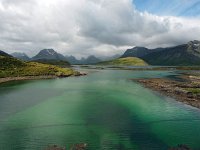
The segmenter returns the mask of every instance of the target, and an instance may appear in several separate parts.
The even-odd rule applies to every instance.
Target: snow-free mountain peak
[[[52,60],[66,60],[66,58],[61,54],[56,52],[55,50],[51,49],[44,49],[40,51],[37,55],[32,58],[32,60],[39,60],[43,59]]]

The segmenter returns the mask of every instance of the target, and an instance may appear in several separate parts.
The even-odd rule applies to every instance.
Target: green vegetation
[[[101,62],[97,64],[100,65],[112,65],[127,66],[147,66],[148,64],[143,60],[139,58],[135,57],[127,57],[125,58],[120,58],[109,61]]]
[[[38,60],[34,60],[34,62],[37,62],[45,64],[49,64],[58,66],[63,67],[69,67],[70,65],[70,63],[66,61],[60,60],[52,60],[44,59],[40,59]]]
[[[0,56],[0,78],[9,77],[15,77],[34,76],[56,76],[61,77],[75,75],[79,75],[79,72],[77,72],[73,70],[70,68],[61,68],[57,66],[44,64],[39,63],[35,62],[24,62],[20,60],[10,57],[8,57]]]
[[[185,89],[189,92],[192,92],[194,94],[200,94],[200,88],[189,88]]]

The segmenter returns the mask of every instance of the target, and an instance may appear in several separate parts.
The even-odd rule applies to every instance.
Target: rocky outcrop
[[[52,145],[54,146],[50,146],[47,148],[43,150],[66,150],[66,148],[64,147],[60,147],[56,145]]]
[[[191,149],[186,145],[180,144],[182,145],[177,145],[179,146],[171,148],[168,150],[193,150]]]
[[[86,143],[82,143],[80,144],[75,144],[71,146],[70,150],[86,150],[87,144]],[[50,146],[47,148],[43,150],[68,150],[64,147],[61,147],[57,145],[52,145],[54,146]]]
[[[138,82],[144,85],[145,87],[150,88],[163,94],[174,98],[177,100],[187,104],[195,107],[200,108],[200,82],[196,79],[198,79],[198,77],[190,79],[189,75],[188,77],[187,75],[185,82],[180,82],[168,79],[161,78],[149,79],[141,79],[135,80]]]

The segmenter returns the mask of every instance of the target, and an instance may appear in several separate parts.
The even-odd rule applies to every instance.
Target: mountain
[[[152,53],[145,56],[142,58],[145,60],[150,64],[155,65],[184,65],[188,66],[189,65],[200,65],[200,41],[192,41],[185,44],[173,47],[167,48],[165,48],[165,50],[158,52]]]
[[[58,66],[62,67],[66,67],[70,66],[70,64],[67,60],[62,54],[58,53],[52,49],[43,49],[45,50],[41,50],[37,55],[32,58],[32,61],[41,63],[45,64],[49,64]]]
[[[44,49],[40,51],[37,55],[32,58],[32,60],[44,60],[42,59],[49,60],[61,60],[66,61],[66,59],[62,54],[58,53],[52,49]]]
[[[101,57],[99,58],[103,61],[107,61],[119,58],[122,56],[119,54],[117,54],[112,56],[107,56]]]
[[[148,64],[146,62],[139,58],[135,57],[127,57],[125,58],[120,58],[108,61],[106,61],[98,63],[98,65],[109,65],[124,66],[147,66]]]
[[[82,64],[95,64],[99,62],[100,62],[102,61],[98,58],[92,55],[90,56],[89,56],[85,59],[80,60],[82,61]]]
[[[15,52],[11,54],[13,57],[26,61],[29,61],[30,59],[25,53]]]
[[[134,48],[126,50],[126,51],[122,56],[122,58],[129,57],[141,57],[146,55],[152,52],[148,49],[144,47],[134,47]]]
[[[80,64],[79,60],[78,60],[73,56],[65,56],[66,60],[71,64]]]
[[[3,51],[0,50],[0,56],[11,57],[12,57],[12,56]]]
[[[65,56],[66,59],[72,64],[85,64],[90,65],[91,64],[95,64],[99,62],[100,62],[102,61],[98,58],[92,55],[90,56],[89,56],[86,58],[83,57],[79,60],[77,59],[73,56]]]
[[[130,57],[137,57],[141,58],[147,55],[155,52],[159,52],[165,49],[163,48],[150,49],[143,47],[134,47],[134,48],[126,50],[126,51],[121,57],[121,58]]]
[[[148,63],[152,65],[167,65],[171,66],[172,65],[176,66],[185,65],[200,65],[200,41],[194,40],[196,41],[191,41],[186,44],[180,45],[173,47],[162,48],[150,49],[145,48],[139,49],[137,47],[130,50],[127,50],[122,57],[138,57],[144,60]],[[141,51],[141,52],[138,51],[142,50]]]

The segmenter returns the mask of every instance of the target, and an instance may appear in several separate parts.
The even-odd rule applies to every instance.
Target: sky
[[[138,7],[136,8],[140,11],[146,11],[153,14],[160,15],[164,15],[182,17],[200,17],[200,0],[168,0],[170,1],[164,0],[134,0],[134,2],[133,3]]]
[[[31,56],[35,55],[41,50],[47,48],[52,48],[65,55],[73,55],[79,58],[91,55],[102,56],[111,56],[115,54],[121,54],[128,48],[136,46],[144,46],[149,48],[173,46],[186,43],[192,40],[200,40],[200,0],[122,0],[39,0],[0,0],[0,49],[8,53],[17,52],[24,52]]]

